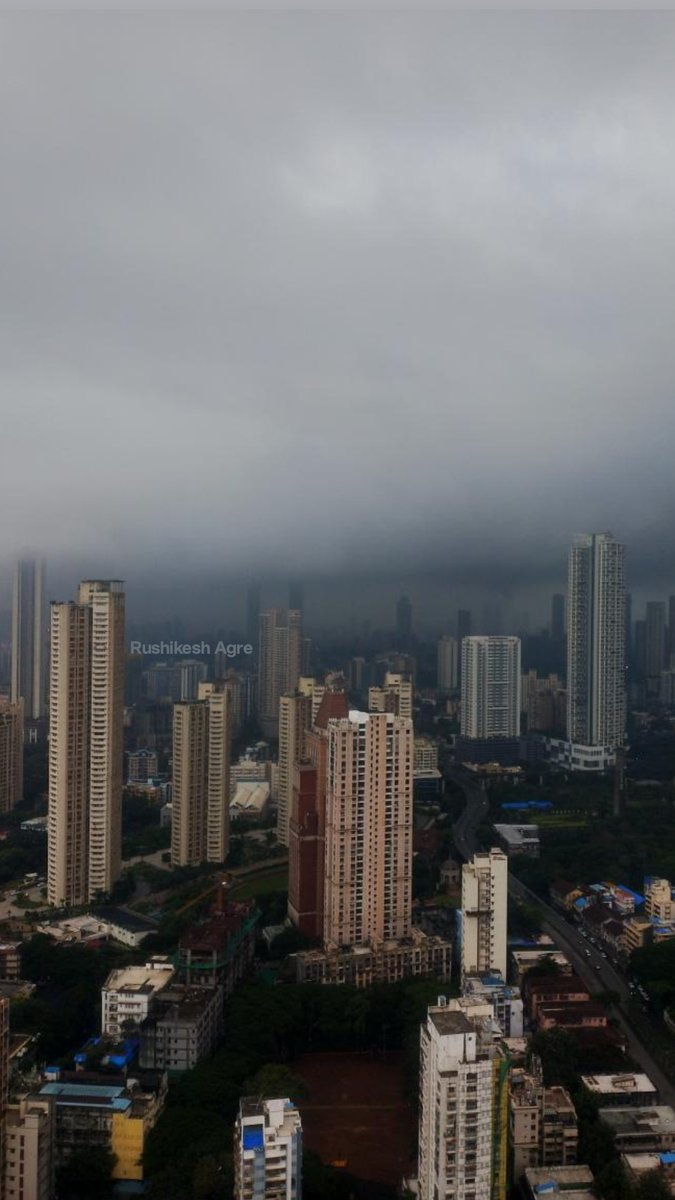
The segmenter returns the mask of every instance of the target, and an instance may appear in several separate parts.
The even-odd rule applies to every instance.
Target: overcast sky
[[[568,539],[578,530],[609,528],[627,541],[634,570],[675,583],[673,544],[675,412],[675,14],[152,14],[138,15],[5,15],[0,18],[0,365],[3,420],[0,442],[1,559],[27,546],[138,580],[179,564],[187,570],[319,575],[397,576],[423,571],[531,582],[560,575]]]

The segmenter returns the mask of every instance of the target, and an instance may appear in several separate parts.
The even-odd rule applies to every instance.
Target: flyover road
[[[660,1102],[675,1106],[675,1085],[664,1073],[631,1024],[629,1011],[630,993],[625,977],[576,927],[513,876],[509,873],[509,893],[515,900],[534,905],[541,911],[543,928],[553,939],[570,960],[575,970],[591,992],[608,991],[616,993],[618,1000],[613,1006],[613,1013],[626,1037],[630,1056],[651,1079],[659,1091]],[[455,845],[466,860],[479,848],[476,833],[478,826],[486,818],[489,808],[487,797],[480,785],[460,769],[448,769],[445,775],[464,791],[466,802],[463,812],[453,827]]]

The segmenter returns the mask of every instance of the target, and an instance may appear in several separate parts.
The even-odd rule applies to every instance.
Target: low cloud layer
[[[3,167],[0,312],[2,558],[28,545],[128,576],[183,561],[186,571],[225,564],[229,572],[312,575],[447,572],[483,583],[490,575],[534,585],[556,574],[572,532],[609,527],[628,541],[635,569],[657,578],[675,577],[672,549],[675,342],[672,335],[675,233],[675,14],[243,14],[6,15],[1,18],[0,139]]]

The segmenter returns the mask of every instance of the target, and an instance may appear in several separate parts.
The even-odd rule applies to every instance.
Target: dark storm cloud
[[[123,574],[183,559],[186,570],[223,561],[232,570],[377,573],[438,570],[483,580],[486,563],[509,584],[520,576],[534,584],[556,573],[572,532],[606,527],[625,537],[645,571],[667,571],[673,503],[673,251],[675,244],[675,17],[671,14],[148,15],[5,15],[1,22],[2,269],[0,354],[4,427],[0,450],[4,556],[27,544],[104,563]]]

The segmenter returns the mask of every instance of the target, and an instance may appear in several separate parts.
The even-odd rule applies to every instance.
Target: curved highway
[[[575,926],[509,873],[509,893],[515,900],[536,905],[543,915],[542,926],[569,959],[580,978],[584,981],[591,992],[612,991],[620,998],[611,1008],[627,1040],[629,1055],[651,1079],[659,1091],[660,1102],[675,1106],[675,1085],[663,1072],[630,1023],[629,1009],[630,993],[625,977]],[[445,775],[464,792],[466,802],[464,810],[453,827],[455,844],[464,859],[469,859],[479,848],[476,830],[489,812],[489,801],[481,785],[460,768],[448,768]]]

